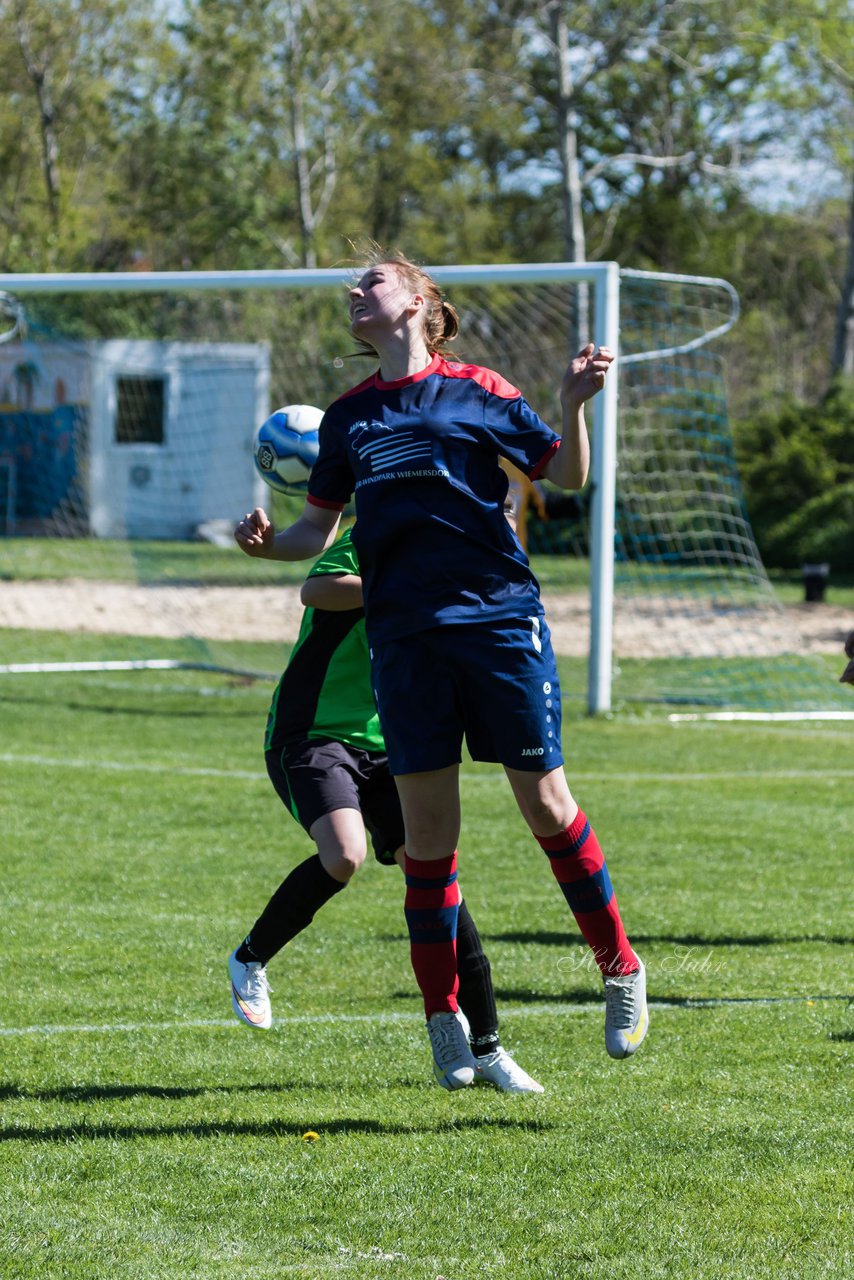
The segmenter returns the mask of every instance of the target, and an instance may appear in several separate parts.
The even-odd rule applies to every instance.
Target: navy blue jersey
[[[448,361],[437,353],[426,370],[389,384],[376,373],[330,405],[320,426],[320,451],[309,481],[308,503],[341,510],[355,492],[357,522],[352,536],[362,573],[368,637],[375,644],[443,624],[488,621],[541,613],[539,589],[525,553],[503,515],[508,480],[498,461],[503,456],[533,479],[556,450],[560,437],[537,416],[517,389],[489,369]]]

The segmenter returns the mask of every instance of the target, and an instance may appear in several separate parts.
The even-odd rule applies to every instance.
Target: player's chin
[[[350,331],[353,336],[365,336],[376,329],[376,325],[375,318],[367,313],[361,313],[353,318],[350,324]]]

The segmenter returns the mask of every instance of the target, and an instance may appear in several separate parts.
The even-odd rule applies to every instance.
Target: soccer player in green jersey
[[[233,1010],[249,1026],[266,1030],[273,1022],[265,967],[284,945],[308,926],[319,908],[345,886],[366,857],[369,832],[378,862],[404,864],[404,825],[395,783],[390,773],[372,690],[358,560],[348,530],[315,564],[300,593],[306,609],[293,653],[275,691],[267,722],[264,748],[269,776],[283,803],[314,840],[318,850],[287,875],[246,937],[229,958]],[[542,1092],[541,1086],[523,1071],[501,1044],[490,966],[465,901],[460,904],[456,937],[460,1006],[469,1024],[471,1081],[484,1080],[507,1092]],[[457,1087],[458,1072],[449,1079],[446,1060],[457,1059],[455,1047],[438,1035],[431,1037],[436,1081],[445,1088]]]

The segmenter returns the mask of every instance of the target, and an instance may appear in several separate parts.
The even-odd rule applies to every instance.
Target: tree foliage
[[[725,276],[738,287],[745,309],[729,362],[737,414],[792,396],[818,400],[827,387],[835,336],[853,286],[847,192],[852,173],[852,27],[844,0],[719,0],[479,0],[463,6],[434,0],[213,0],[0,0],[0,267],[7,270],[255,268],[339,263],[351,255],[350,241],[372,236],[430,262],[563,259],[570,244],[576,256],[617,259],[627,266]],[[788,167],[820,157],[840,175],[839,195],[774,209],[749,184],[754,161],[775,156]],[[570,235],[574,200],[580,221]]]
[[[745,485],[749,515],[763,556],[768,565],[791,568],[810,561],[828,562],[833,569],[849,574],[854,570],[854,379],[839,379],[819,407],[792,400],[781,412],[767,412],[739,425],[736,442],[741,473]]]

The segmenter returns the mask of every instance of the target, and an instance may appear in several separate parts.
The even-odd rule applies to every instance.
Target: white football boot
[[[605,1033],[606,1048],[609,1055],[616,1059],[626,1058],[635,1052],[645,1037],[648,1027],[648,1012],[646,996],[645,966],[640,962],[637,972],[624,976],[604,977],[606,1008]]]
[[[458,1014],[450,1012],[441,1012],[432,1015],[426,1024],[433,1052],[435,1079],[440,1086],[448,1090],[456,1090],[472,1084],[475,1077],[475,1060],[470,1049],[465,1029]]]
[[[269,1029],[272,1024],[272,1014],[266,970],[264,966],[257,962],[243,963],[236,959],[236,951],[229,956],[228,965],[231,981],[232,1006],[235,1013],[239,1019],[249,1026],[256,1029]]]
[[[475,1058],[475,1081],[488,1081],[500,1090],[507,1093],[544,1093],[543,1087],[525,1072],[505,1049],[500,1046],[488,1055]]]

